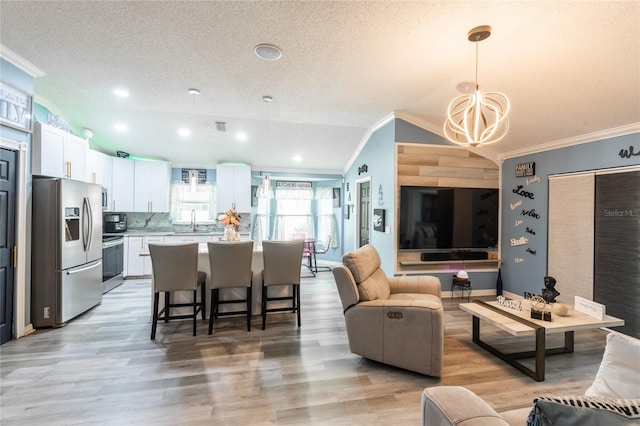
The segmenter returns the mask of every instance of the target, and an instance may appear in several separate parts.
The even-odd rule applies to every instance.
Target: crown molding
[[[19,68],[33,77],[41,77],[47,74],[41,69],[6,47],[0,43],[0,57],[1,57],[14,65]]]
[[[541,144],[534,147],[515,150],[500,154],[500,160],[503,161],[507,159],[552,150],[595,141],[607,139],[615,137],[623,136],[635,133],[640,133],[640,122],[586,134]]]
[[[374,132],[382,127],[387,124],[395,118],[395,113],[393,112],[384,117],[376,123],[367,129],[360,142],[349,159],[344,168],[342,174],[344,175],[353,164],[360,153]]]

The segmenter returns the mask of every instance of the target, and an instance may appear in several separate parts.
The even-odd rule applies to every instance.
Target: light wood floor
[[[581,394],[590,384],[597,370],[604,348],[606,332],[600,330],[575,333],[575,353],[548,357],[545,382],[537,383],[470,342],[471,317],[457,308],[460,299],[444,299],[446,312],[444,371],[440,380],[366,360],[349,352],[340,302],[331,272],[322,272],[315,278],[304,279],[302,289],[302,328],[297,328],[293,314],[269,314],[266,331],[260,330],[260,318],[254,317],[252,332],[246,333],[244,318],[227,318],[217,321],[215,335],[207,336],[207,322],[200,322],[197,338],[191,335],[189,323],[159,323],[157,341],[149,341],[150,284],[148,280],[129,281],[104,296],[102,304],[60,329],[43,330],[0,347],[0,424],[5,425],[308,425],[415,425],[420,423],[420,397],[424,387],[443,385],[463,385],[477,393],[499,411],[530,405],[534,396],[545,394]],[[483,337],[496,344],[502,340],[531,349],[532,339],[516,340],[483,326]],[[561,335],[546,340],[560,343]]]

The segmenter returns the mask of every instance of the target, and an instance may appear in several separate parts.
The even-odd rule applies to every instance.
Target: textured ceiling
[[[111,153],[119,149],[140,157],[167,159],[178,165],[211,166],[223,161],[244,161],[257,170],[297,169],[322,173],[342,172],[369,129],[393,113],[441,135],[447,105],[475,77],[475,45],[465,39],[469,29],[484,24],[493,26],[493,35],[479,45],[479,82],[482,90],[506,92],[512,103],[509,135],[501,142],[477,151],[493,159],[543,146],[586,139],[594,135],[640,130],[640,2],[636,1],[418,1],[295,1],[196,1],[135,2],[125,1],[0,1],[0,44],[47,73],[35,80],[35,99],[77,126],[93,128],[92,147]],[[284,51],[280,61],[262,61],[253,54],[254,45],[272,42]],[[111,89],[124,86],[132,93],[128,99],[115,99]],[[121,135],[112,128],[116,121],[128,124],[130,131]],[[175,131],[182,126],[192,129],[191,138],[181,139]],[[228,132],[216,132],[215,121],[227,121]],[[237,130],[249,135],[243,143],[234,139]],[[186,93],[190,86],[201,90],[199,98]],[[269,105],[261,101],[264,94],[275,98]]]

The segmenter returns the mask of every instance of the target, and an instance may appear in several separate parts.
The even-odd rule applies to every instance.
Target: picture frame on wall
[[[385,210],[383,209],[374,209],[373,212],[373,229],[376,231],[380,232],[384,232],[385,230]]]
[[[339,208],[341,205],[341,199],[340,197],[341,193],[341,189],[339,188],[333,188],[333,207],[335,208]]]
[[[25,92],[5,82],[0,80],[0,102],[3,110],[0,116],[0,123],[26,132],[32,133],[33,100],[31,96]]]
[[[344,219],[348,220],[349,218],[350,220],[350,205],[345,205],[344,208]]]

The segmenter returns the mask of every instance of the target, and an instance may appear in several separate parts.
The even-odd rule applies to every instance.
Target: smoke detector
[[[220,132],[226,132],[227,128],[227,122],[217,121],[215,123],[216,130]]]
[[[254,53],[260,58],[264,60],[270,61],[274,61],[279,59],[282,57],[282,53],[281,49],[274,45],[268,44],[260,44],[254,47]]]

